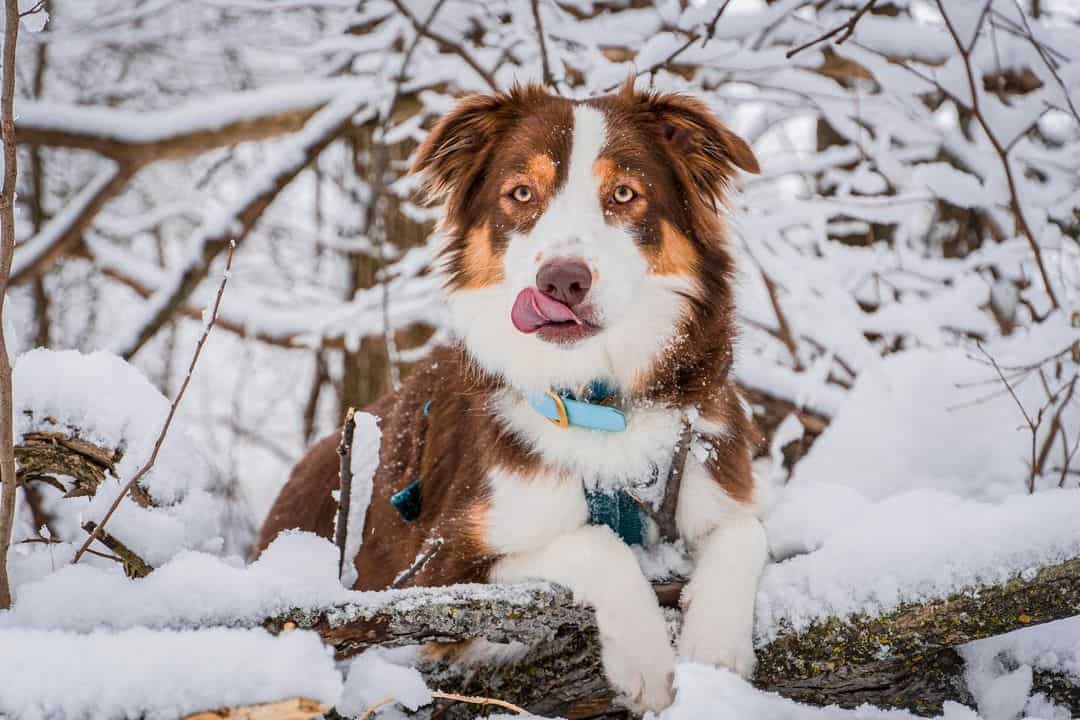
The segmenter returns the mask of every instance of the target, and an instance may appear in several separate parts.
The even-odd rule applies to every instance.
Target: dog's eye
[[[629,186],[621,185],[615,188],[612,194],[612,200],[617,203],[622,204],[629,202],[635,197],[634,191]]]
[[[521,185],[514,187],[510,194],[513,199],[521,203],[526,203],[532,200],[533,196],[532,190],[527,185]]]

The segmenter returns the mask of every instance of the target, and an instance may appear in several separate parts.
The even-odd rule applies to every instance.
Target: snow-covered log
[[[963,682],[963,661],[954,648],[972,641],[1075,615],[1080,607],[1080,557],[1029,572],[1000,585],[960,588],[946,598],[908,605],[882,615],[827,619],[800,631],[781,629],[776,638],[758,649],[759,667],[754,681],[758,686],[807,703],[852,707],[864,703],[938,713],[945,701],[972,702]],[[424,670],[432,687],[470,694],[498,696],[539,713],[572,718],[601,716],[612,700],[600,667],[597,632],[591,613],[575,604],[569,592],[555,587],[506,588],[504,595],[485,585],[440,592],[427,589],[394,593],[383,605],[343,605],[322,613],[298,612],[266,622],[271,630],[298,627],[315,629],[342,659],[370,648],[479,639],[500,643],[519,642],[536,647],[518,663],[465,673],[441,662],[429,662]],[[1078,694],[1064,677],[1040,679],[1064,702]],[[671,587],[665,587],[662,599],[671,599]]]

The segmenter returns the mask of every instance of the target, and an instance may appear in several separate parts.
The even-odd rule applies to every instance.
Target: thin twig
[[[231,274],[232,264],[237,244],[234,240],[230,240],[224,271],[215,298],[210,317],[197,343],[185,377],[170,406],[167,416],[154,444],[151,454],[147,461],[125,485],[112,503],[99,525],[95,527],[74,557],[73,564],[78,562],[94,540],[98,540],[102,531],[123,500],[137,483],[152,469],[170,428],[172,421],[190,383],[197,364],[211,331],[216,323],[225,289]]]
[[[430,546],[418,556],[410,567],[397,576],[391,584],[389,589],[397,589],[402,587],[410,580],[437,554],[441,551],[445,543],[444,538],[438,537],[431,541]]]
[[[13,405],[12,372],[3,325],[3,308],[8,286],[15,244],[14,209],[17,175],[16,139],[14,120],[14,98],[16,50],[19,22],[18,0],[5,0],[5,27],[2,56],[2,89],[0,93],[0,136],[3,146],[4,175],[0,198],[0,610],[11,606],[11,594],[7,568],[7,558],[13,529],[17,486],[13,437]]]
[[[1023,36],[1033,45],[1045,65],[1052,75],[1059,86],[1073,117],[1080,124],[1080,114],[1069,93],[1068,88],[1058,72],[1056,64],[1052,61],[1043,45],[1036,40],[1029,24],[1025,13],[1021,11],[1018,14],[1022,21],[1024,28]]]
[[[451,701],[484,706],[490,705],[513,711],[520,715],[527,715],[528,711],[509,702],[493,698],[467,696],[436,691],[431,691],[432,698],[449,700]],[[369,720],[379,709],[396,701],[394,697],[388,697],[366,709],[364,713],[360,715],[359,720]]]
[[[335,538],[339,551],[339,579],[341,578],[346,558],[345,554],[348,535],[348,522],[351,504],[352,474],[351,468],[353,443],[355,427],[355,408],[349,406],[343,425],[339,444],[337,450],[339,457],[339,489],[338,508]]]
[[[1069,466],[1071,459],[1068,449],[1068,442],[1062,417],[1065,410],[1072,400],[1078,380],[1080,380],[1080,371],[1069,382],[1065,395],[1051,419],[1049,430],[1037,458],[1037,474],[1041,475],[1057,436],[1061,434],[1063,447],[1065,454],[1065,468]],[[1059,396],[1060,392],[1050,396],[1052,401],[1056,403]]]
[[[1069,447],[1065,429],[1063,425],[1060,429],[1060,433],[1062,437],[1062,448],[1064,457],[1062,466],[1054,470],[1060,472],[1059,488],[1064,488],[1068,474],[1076,474],[1080,471],[1071,470],[1071,464],[1077,453],[1080,449],[1080,432],[1077,433],[1077,437],[1071,449]]]
[[[64,542],[58,538],[46,538],[38,536],[22,539],[15,544],[61,544]],[[123,564],[123,560],[119,557],[91,549],[87,549],[87,553],[94,556]]]
[[[777,320],[780,338],[788,350],[793,360],[794,368],[797,372],[802,372],[804,367],[799,356],[798,347],[790,325],[780,303],[775,283],[762,267],[761,275],[769,296],[772,307]]]
[[[552,74],[547,51],[546,40],[539,9],[539,0],[531,0],[531,7],[537,34],[541,59],[542,69],[542,75],[544,84],[554,90],[558,93],[558,89]]]
[[[998,363],[980,343],[976,343],[977,347],[987,359],[997,373],[999,378],[1020,410],[1031,435],[1031,441],[1028,486],[1029,493],[1034,493],[1036,473],[1037,437],[1041,416],[1040,410],[1039,423],[1032,419],[1002,371]]]
[[[809,47],[828,40],[839,33],[844,33],[835,41],[836,45],[843,44],[853,33],[857,24],[862,17],[873,8],[878,0],[869,0],[844,23],[837,26],[817,37],[787,52],[785,56],[789,59]]]
[[[112,551],[122,563],[126,574],[132,578],[141,578],[150,574],[155,569],[124,543],[106,531],[98,529],[97,524],[92,521],[88,521],[82,524],[83,529],[89,533],[98,532],[99,541]]]
[[[708,24],[706,28],[705,36],[702,43],[702,48],[706,47],[709,42],[713,39],[719,21],[721,17],[726,10],[731,1],[732,0],[724,0],[716,13],[712,19]]]

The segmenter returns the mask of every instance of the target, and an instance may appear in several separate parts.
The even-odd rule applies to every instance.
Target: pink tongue
[[[531,333],[548,324],[560,322],[574,322],[581,325],[581,321],[568,306],[544,294],[534,287],[530,287],[521,291],[517,297],[511,311],[511,319],[515,328],[524,333]]]

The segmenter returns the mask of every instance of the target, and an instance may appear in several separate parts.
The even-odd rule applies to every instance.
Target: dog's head
[[[574,102],[532,86],[490,96],[469,96],[437,124],[417,152],[414,170],[424,172],[430,197],[447,202],[444,224],[452,322],[476,362],[525,392],[540,392],[552,386],[576,388],[594,379],[610,380],[625,391],[633,391],[659,364],[663,349],[690,326],[708,328],[713,317],[729,317],[731,269],[720,212],[728,183],[737,168],[757,173],[757,161],[747,144],[720,123],[698,100],[683,96],[635,92],[630,85],[616,95]]]

